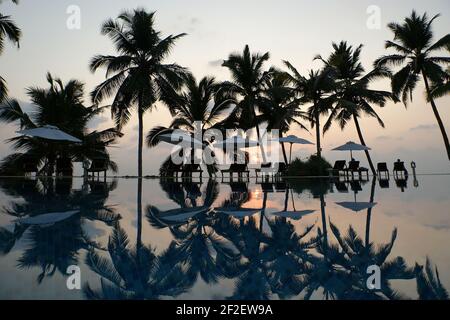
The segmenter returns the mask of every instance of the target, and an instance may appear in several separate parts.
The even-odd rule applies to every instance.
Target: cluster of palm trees
[[[350,121],[354,121],[361,144],[365,143],[359,120],[363,115],[375,117],[383,128],[384,124],[372,106],[384,106],[388,100],[399,101],[399,95],[406,104],[407,93],[413,90],[419,74],[424,77],[428,97],[444,138],[445,146],[449,148],[447,135],[434,102],[434,97],[442,96],[448,86],[449,74],[442,67],[450,62],[450,57],[431,57],[430,52],[450,46],[450,35],[445,36],[432,45],[432,35],[431,24],[435,17],[428,19],[427,15],[419,16],[414,12],[401,24],[390,24],[389,28],[394,32],[394,39],[401,44],[386,41],[386,47],[398,49],[403,55],[389,55],[376,60],[372,70],[366,73],[360,60],[362,46],[353,47],[344,41],[333,44],[333,50],[328,58],[315,57],[323,62],[323,69],[311,70],[307,76],[302,76],[292,64],[285,60],[286,71],[264,67],[270,57],[269,53],[252,53],[247,45],[241,53],[232,53],[221,65],[230,71],[231,80],[219,83],[209,76],[197,81],[187,69],[174,64],[162,63],[176,42],[183,34],[162,38],[154,28],[154,13],[148,13],[142,10],[122,13],[116,20],[109,20],[102,26],[102,33],[110,37],[119,51],[119,56],[95,56],[91,64],[92,71],[104,66],[107,70],[107,80],[98,86],[91,95],[97,104],[110,95],[114,97],[111,109],[118,128],[126,123],[130,117],[132,107],[137,109],[139,121],[138,176],[142,175],[143,114],[159,100],[167,106],[175,120],[167,127],[153,128],[147,136],[148,146],[157,145],[159,135],[178,128],[193,131],[192,122],[201,121],[203,131],[209,128],[226,129],[256,129],[257,137],[261,138],[260,125],[266,124],[268,129],[278,129],[283,133],[288,132],[293,124],[298,124],[300,128],[307,129],[302,120],[308,121],[316,130],[317,155],[321,156],[321,137],[336,121],[343,130]],[[382,77],[392,78],[392,92],[370,89],[371,82]],[[408,62],[406,67],[394,74],[388,65],[396,65]],[[368,162],[374,174],[375,168],[367,150]],[[322,128],[320,118],[324,116],[328,117]],[[266,160],[265,152],[261,145],[262,159]],[[308,106],[306,111],[301,110],[304,105]],[[286,153],[283,147],[283,154],[287,162]]]
[[[241,53],[232,53],[221,65],[230,71],[231,81],[218,82],[210,76],[198,80],[183,66],[165,62],[175,44],[184,34],[164,36],[155,29],[155,13],[139,9],[122,12],[116,19],[109,19],[102,25],[101,33],[111,39],[118,55],[96,55],[89,64],[92,72],[102,69],[106,69],[106,79],[91,92],[92,103],[96,108],[109,98],[113,99],[109,105],[116,128],[116,137],[132,116],[134,109],[138,115],[138,176],[143,177],[144,115],[152,110],[157,102],[162,102],[172,114],[173,120],[169,126],[153,128],[147,135],[147,145],[151,147],[157,144],[159,135],[178,128],[193,132],[192,122],[198,121],[202,123],[202,129],[216,128],[220,130],[231,129],[256,129],[257,137],[261,139],[261,125],[265,124],[268,129],[277,129],[283,134],[288,132],[293,124],[307,130],[306,121],[316,132],[317,156],[322,156],[322,135],[336,122],[343,130],[351,121],[355,125],[360,142],[366,145],[359,119],[363,116],[375,117],[382,128],[384,124],[373,106],[383,107],[389,100],[407,102],[420,78],[424,80],[427,98],[438,123],[450,160],[450,146],[447,134],[435,102],[436,98],[448,94],[450,74],[443,68],[450,63],[450,57],[431,55],[443,49],[450,49],[450,33],[433,43],[432,23],[437,16],[430,19],[426,14],[418,15],[415,11],[400,24],[392,23],[388,25],[394,36],[394,41],[386,41],[386,49],[394,49],[399,53],[383,56],[375,61],[372,70],[365,72],[360,59],[362,45],[353,46],[344,41],[334,43],[329,57],[315,56],[324,63],[322,69],[309,71],[305,77],[288,61],[284,61],[286,70],[266,66],[270,57],[269,53],[252,53],[247,45]],[[1,49],[5,35],[17,44],[21,32],[8,17],[2,16],[0,32]],[[1,111],[1,120],[10,122],[18,120],[19,116],[10,116],[18,105],[5,98]],[[373,81],[383,77],[391,78],[392,92],[371,89]],[[366,150],[368,162],[373,173],[375,168],[369,154]],[[265,151],[261,143],[262,160],[266,162]],[[6,95],[5,84],[2,78],[2,95]],[[402,66],[400,70],[392,70],[392,66]],[[283,145],[283,155],[287,163],[286,153]],[[22,125],[27,125],[26,121],[20,119]],[[78,104],[75,99],[68,104]],[[322,125],[322,117],[327,118]]]

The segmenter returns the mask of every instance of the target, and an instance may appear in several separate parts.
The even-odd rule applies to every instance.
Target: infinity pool
[[[375,180],[362,183],[333,182],[328,180],[289,180],[272,183],[256,181],[233,183],[207,180],[202,183],[186,183],[156,180],[121,179],[83,183],[83,179],[40,180],[36,179],[0,179],[0,299],[355,299],[414,299],[435,297],[423,284],[430,280],[424,272],[427,258],[436,282],[435,267],[439,270],[441,286],[450,290],[450,176],[420,176],[398,184],[392,178],[388,183]],[[367,286],[370,266],[378,266],[381,276],[374,289]]]

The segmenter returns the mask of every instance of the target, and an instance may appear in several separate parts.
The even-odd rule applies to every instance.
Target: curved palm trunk
[[[316,112],[315,115],[316,136],[317,156],[321,158],[321,142],[320,125],[320,116],[318,112]]]
[[[260,221],[259,229],[262,234],[263,228],[263,224],[265,216],[265,211],[267,204],[267,192],[263,192],[263,204],[261,212]]]
[[[284,162],[285,160],[286,165],[290,164],[290,162],[288,162],[288,160],[285,147],[284,143],[281,143],[282,150],[283,154]],[[280,130],[280,137],[283,138],[283,134]]]
[[[422,70],[422,74],[424,81],[428,98],[429,98],[432,109],[438,123],[444,142],[444,144],[446,148],[448,158],[450,161],[450,146],[449,139],[446,132],[445,127],[442,121],[436,105],[431,95],[431,91],[429,85],[428,80],[424,71],[425,70]]]
[[[371,221],[372,207],[367,209],[366,229],[365,239],[365,243],[366,247],[369,245],[370,241],[370,227]],[[373,203],[375,194],[376,184],[376,178],[374,177],[372,181],[371,191],[370,202]]]
[[[362,133],[357,117],[354,115],[353,117],[358,134],[360,141],[360,143],[364,146],[366,146]],[[376,171],[371,158],[370,154],[368,150],[365,150],[365,153],[371,170],[373,175],[375,176],[376,175]]]

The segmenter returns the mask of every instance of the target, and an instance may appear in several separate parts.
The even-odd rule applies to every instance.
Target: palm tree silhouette
[[[64,84],[59,78],[54,79],[49,72],[46,77],[50,88],[29,87],[27,91],[33,105],[33,112],[24,112],[18,101],[6,99],[4,103],[0,105],[0,121],[7,123],[18,123],[20,129],[30,129],[47,125],[52,125],[82,140],[82,144],[65,144],[60,142],[56,143],[47,140],[25,136],[19,136],[6,141],[13,144],[13,148],[23,152],[14,153],[5,158],[0,166],[1,171],[12,171],[16,174],[21,172],[20,164],[22,159],[31,158],[38,162],[47,164],[40,169],[49,173],[53,173],[53,169],[58,157],[68,158],[72,161],[81,161],[85,159],[105,158],[110,169],[117,172],[117,166],[110,158],[106,147],[114,143],[117,138],[123,136],[120,132],[113,128],[97,131],[88,132],[88,122],[104,110],[95,106],[86,107],[83,103],[84,84],[76,80],[71,80]]]
[[[252,54],[247,44],[241,54],[237,53],[230,54],[227,60],[223,62],[222,66],[227,67],[231,74],[232,81],[226,81],[222,83],[222,88],[227,92],[235,95],[241,98],[233,111],[224,122],[228,128],[238,128],[246,130],[256,127],[258,142],[261,138],[260,129],[257,120],[257,112],[260,106],[260,99],[265,89],[265,84],[272,74],[271,70],[263,71],[264,63],[268,61],[270,56],[268,52],[262,54],[256,53]],[[260,144],[263,160],[266,163],[266,157],[264,147]]]
[[[95,88],[91,95],[92,101],[97,104],[114,94],[114,99],[111,105],[112,115],[119,130],[130,120],[132,108],[137,109],[138,117],[138,177],[142,177],[143,120],[144,113],[152,107],[156,101],[160,100],[165,93],[173,94],[173,90],[180,86],[185,69],[176,64],[167,64],[163,63],[177,40],[185,34],[173,35],[162,38],[160,32],[155,30],[154,25],[155,12],[149,13],[142,9],[137,9],[131,12],[126,11],[120,14],[116,20],[110,19],[104,23],[101,30],[102,34],[107,36],[114,42],[116,49],[120,55],[116,56],[106,55],[96,55],[89,64],[93,73],[100,68],[106,68],[106,80]]]
[[[101,277],[101,285],[100,289],[92,288],[87,282],[83,288],[83,293],[87,299],[98,300],[138,300],[145,299],[154,300],[159,299],[163,296],[168,296],[175,297],[185,292],[189,286],[187,282],[188,278],[181,267],[175,263],[173,257],[164,252],[159,255],[155,255],[153,247],[140,244],[131,248],[126,232],[121,227],[117,223],[109,239],[108,248],[109,260],[101,255],[94,250],[90,250],[86,258],[86,263],[90,268]]]
[[[284,218],[276,218],[268,223],[271,233],[267,240],[267,245],[263,250],[263,256],[268,268],[270,277],[270,284],[273,292],[277,294],[282,300],[299,294],[303,288],[303,284],[301,280],[301,276],[304,272],[304,264],[311,259],[309,251],[314,248],[316,241],[315,236],[308,240],[305,239],[313,229],[314,225],[307,226],[302,234],[298,234],[294,226]]]
[[[300,128],[307,130],[307,129],[298,119],[310,120],[308,115],[300,110],[299,101],[295,97],[295,91],[289,87],[290,81],[283,72],[274,72],[273,77],[267,80],[266,87],[262,97],[261,96],[260,108],[261,115],[257,116],[257,120],[258,124],[267,123],[267,130],[278,129],[281,137],[290,130],[292,124],[297,124]],[[281,143],[285,163],[288,164],[288,161],[284,144]]]
[[[3,211],[7,214],[18,218],[29,217],[38,217],[43,214],[54,212],[63,212],[73,210],[78,212],[66,220],[46,225],[29,225],[18,222],[14,226],[14,231],[10,234],[5,246],[2,244],[2,253],[7,254],[13,247],[16,241],[22,237],[27,245],[18,260],[18,268],[25,269],[39,267],[42,271],[38,276],[37,282],[41,283],[45,277],[51,277],[58,271],[66,276],[68,266],[77,264],[80,250],[90,250],[94,248],[102,249],[100,245],[90,239],[84,228],[85,220],[101,221],[110,226],[122,218],[115,212],[114,208],[105,204],[109,191],[115,187],[115,183],[104,185],[104,191],[101,195],[92,188],[90,192],[83,190],[72,190],[72,180],[62,180],[41,182],[37,180],[12,179],[5,182],[1,181],[0,187],[2,191],[8,194],[21,197],[24,201],[14,201]],[[4,236],[8,235],[1,228],[0,235]]]
[[[22,33],[19,27],[12,21],[10,16],[6,16],[0,13],[0,55],[3,51],[4,47],[5,38],[8,38],[12,42],[19,48],[19,41],[21,37]],[[0,103],[6,97],[8,92],[5,79],[0,76]],[[13,3],[18,4],[18,0],[11,0]],[[1,0],[0,5],[3,1]]]
[[[163,100],[170,110],[174,117],[172,122],[169,127],[159,126],[152,129],[147,136],[147,145],[151,147],[155,146],[161,141],[157,138],[162,134],[170,133],[176,129],[182,129],[188,132],[195,138],[193,134],[198,134],[201,129],[203,139],[206,139],[203,135],[207,129],[223,129],[220,119],[225,117],[224,113],[231,107],[235,100],[231,97],[227,96],[213,77],[204,77],[198,83],[193,75],[188,74],[185,79],[181,92],[177,92],[172,96],[166,96]],[[202,127],[196,128],[195,123],[200,123]],[[208,144],[209,141],[202,141]]]
[[[391,288],[390,281],[402,279],[413,279],[415,275],[413,268],[408,267],[403,257],[400,256],[390,260],[387,259],[391,252],[397,236],[397,229],[393,230],[390,242],[387,244],[375,246],[374,242],[365,243],[358,235],[351,225],[346,236],[342,237],[340,231],[334,224],[330,223],[330,227],[342,250],[345,260],[339,263],[350,273],[352,286],[348,291],[344,292],[341,298],[346,299],[402,299],[401,295]],[[368,274],[367,273],[368,267],[373,265],[378,266],[381,272],[381,288],[375,291],[368,288],[367,283]]]
[[[415,271],[417,290],[420,300],[449,300],[450,296],[446,288],[442,284],[440,280],[439,272],[436,266],[433,271],[433,266],[431,261],[428,256],[426,260],[425,271],[423,266],[415,265]]]
[[[291,73],[286,73],[290,81],[293,85],[301,103],[306,104],[312,104],[308,109],[308,113],[311,123],[311,127],[316,129],[316,139],[317,155],[321,157],[322,148],[321,147],[321,132],[320,117],[328,114],[331,109],[333,100],[329,97],[333,91],[334,87],[334,81],[331,75],[331,70],[327,68],[318,71],[310,70],[308,77],[303,77],[292,64],[287,61],[283,61]]]
[[[386,41],[385,45],[387,49],[392,48],[396,50],[396,54],[382,56],[374,62],[375,66],[404,66],[398,72],[393,75],[391,80],[393,94],[397,97],[401,96],[406,107],[408,98],[412,98],[412,93],[416,86],[421,75],[425,84],[427,98],[431,105],[434,114],[438,123],[444,142],[449,160],[450,160],[450,143],[443,123],[434,100],[432,92],[432,84],[441,84],[444,80],[448,81],[450,75],[444,71],[440,65],[450,63],[450,57],[438,56],[432,56],[434,52],[450,47],[450,34],[448,34],[432,44],[433,36],[432,23],[440,15],[435,15],[430,20],[426,12],[421,16],[414,11],[412,11],[411,15],[403,20],[403,24],[393,23],[388,24],[388,28],[394,33],[394,41]]]
[[[337,121],[342,130],[353,118],[361,144],[365,146],[365,142],[358,119],[364,114],[376,118],[381,127],[384,127],[384,123],[373,108],[370,106],[373,104],[383,107],[388,99],[392,96],[390,92],[369,89],[369,85],[373,80],[383,76],[389,75],[389,73],[385,68],[379,67],[364,75],[364,69],[360,61],[361,45],[354,49],[354,48],[343,41],[338,44],[333,43],[333,52],[326,61],[320,56],[315,57],[324,62],[326,68],[330,69],[336,82],[335,94],[333,95],[334,105],[330,115],[324,126],[324,133],[332,126],[333,121]],[[368,150],[365,151],[372,172],[375,176],[376,172]]]

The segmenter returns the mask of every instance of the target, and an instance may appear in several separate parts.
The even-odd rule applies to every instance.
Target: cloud
[[[434,124],[428,124],[424,125],[419,125],[415,127],[410,128],[410,131],[412,131],[433,130],[438,129],[438,126]]]
[[[398,140],[403,140],[403,138],[401,137],[395,137],[387,135],[382,135],[375,138],[375,139],[379,141]]]
[[[223,60],[221,59],[216,59],[218,60],[213,60],[208,62],[208,65],[212,67],[218,67],[222,66],[223,62]]]

